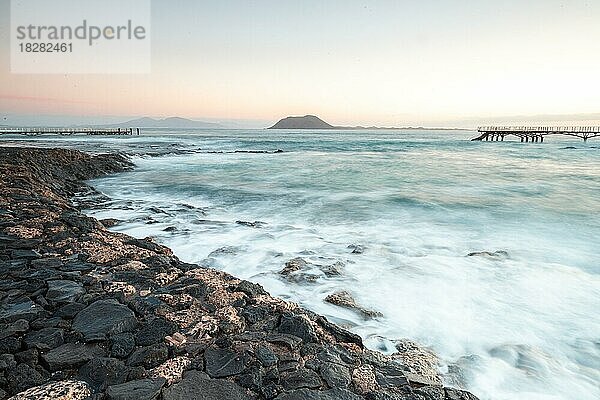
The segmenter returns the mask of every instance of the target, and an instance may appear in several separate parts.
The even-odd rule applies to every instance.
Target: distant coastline
[[[273,130],[280,129],[316,129],[339,130],[430,130],[453,131],[469,131],[474,129],[462,128],[428,127],[386,127],[372,126],[368,127],[360,126],[339,126],[331,125],[315,115],[307,115],[303,116],[289,116],[280,120],[272,126],[265,129]]]

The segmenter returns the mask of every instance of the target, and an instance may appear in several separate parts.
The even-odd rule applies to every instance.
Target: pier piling
[[[521,142],[544,143],[544,136],[553,135],[563,135],[576,137],[582,139],[585,143],[589,138],[600,137],[600,126],[592,127],[527,127],[523,126],[519,127],[509,126],[487,126],[477,128],[479,135],[471,140],[474,141],[504,141],[505,137],[511,135],[518,137]]]

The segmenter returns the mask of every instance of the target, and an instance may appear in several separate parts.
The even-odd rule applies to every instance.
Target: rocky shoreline
[[[219,271],[179,261],[169,249],[152,241],[112,232],[95,219],[86,216],[70,201],[76,193],[94,190],[83,181],[102,175],[126,171],[134,166],[123,155],[90,155],[74,150],[0,147],[0,399],[174,399],[389,400],[477,400],[471,393],[444,387],[417,365],[419,357],[410,357],[419,349],[405,343],[397,356],[387,356],[364,348],[361,338],[294,304],[271,297],[261,286]],[[342,293],[332,300],[351,307],[351,300]]]

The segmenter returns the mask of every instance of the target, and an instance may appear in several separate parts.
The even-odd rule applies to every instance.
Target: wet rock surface
[[[472,252],[467,254],[467,257],[481,257],[493,260],[503,260],[509,258],[509,253],[503,250],[498,250],[496,251],[482,251]]]
[[[372,310],[370,310],[358,304],[349,292],[345,291],[338,291],[334,293],[329,295],[325,299],[326,302],[342,307],[350,309],[358,313],[366,319],[382,316],[382,313]]]
[[[359,337],[296,305],[272,297],[260,286],[215,270],[181,262],[171,251],[148,238],[139,239],[106,230],[111,221],[99,222],[82,214],[72,200],[77,193],[94,191],[83,180],[128,169],[133,166],[121,155],[89,155],[76,151],[57,149],[0,148],[0,399],[127,399],[351,399],[476,399],[468,393],[442,387],[439,383],[418,378],[418,370],[404,364],[412,362],[409,358],[387,356],[364,349]],[[285,266],[287,275],[296,275],[306,267],[299,259]],[[333,266],[331,273],[339,273],[341,266]]]

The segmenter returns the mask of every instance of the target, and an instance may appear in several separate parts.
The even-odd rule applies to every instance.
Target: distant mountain
[[[197,121],[179,117],[172,117],[161,119],[157,119],[146,117],[136,119],[127,121],[122,123],[102,125],[104,127],[112,127],[157,128],[223,128],[223,126],[217,123],[212,123],[201,121]]]
[[[327,123],[316,116],[312,115],[305,115],[307,116],[294,117],[290,116],[282,119],[268,129],[335,129],[337,128]]]

